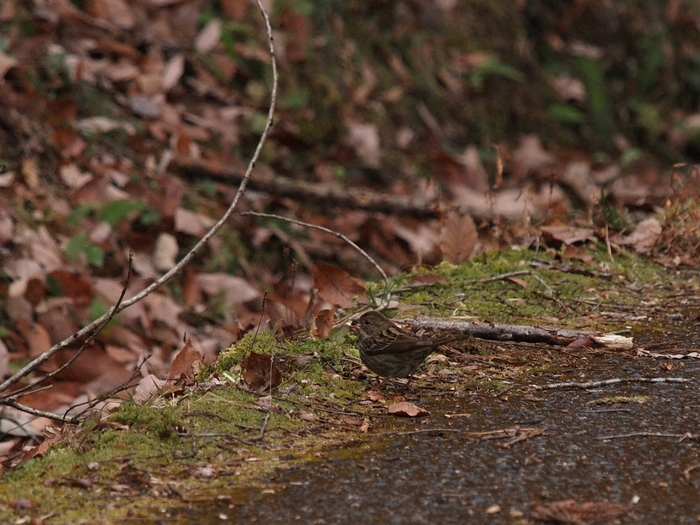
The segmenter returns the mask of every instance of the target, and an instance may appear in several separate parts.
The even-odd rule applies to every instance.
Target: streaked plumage
[[[369,311],[353,321],[352,326],[357,330],[359,351],[362,362],[373,372],[384,377],[407,377],[416,371],[436,348],[444,344],[460,340],[464,340],[467,336],[458,336],[436,341],[415,336],[402,329],[378,311]]]

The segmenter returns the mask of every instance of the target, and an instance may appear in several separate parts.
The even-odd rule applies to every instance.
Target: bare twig
[[[277,219],[307,227],[320,230],[335,236],[341,239],[356,250],[366,259],[371,263],[382,277],[388,290],[390,285],[388,276],[377,262],[355,243],[342,233],[330,229],[322,226],[313,224],[282,216],[273,214],[254,212],[248,211],[250,212],[245,212],[241,215],[249,215]]]
[[[700,439],[700,435],[688,433],[680,434],[653,432],[631,432],[633,433],[605,436],[601,436],[597,439],[605,440],[618,439],[636,437],[651,437],[674,438],[682,441],[687,439],[696,440]]]
[[[374,433],[371,435],[376,436],[396,436],[411,435],[427,433],[456,433],[463,432],[463,430],[450,428],[439,427],[437,428],[431,428],[408,431],[393,431]]]
[[[127,273],[119,298],[113,308],[108,312],[108,316],[104,320],[86,339],[81,346],[68,361],[56,369],[31,382],[27,385],[14,391],[6,396],[0,396],[0,405],[6,399],[16,399],[20,397],[40,390],[31,390],[35,386],[50,379],[69,367],[84,351],[87,347],[97,336],[112,319],[116,315],[117,311],[125,296],[131,277],[131,272],[133,264],[133,252],[129,251]],[[64,416],[56,416],[56,420],[65,421]]]
[[[577,388],[585,389],[626,383],[644,382],[651,383],[682,383],[689,382],[689,380],[684,378],[617,378],[605,380],[588,382],[569,382],[557,383],[546,385],[535,385],[534,389]]]
[[[77,422],[77,418],[72,418],[61,416],[57,414],[33,408],[18,402],[13,399],[5,399],[1,401],[3,405],[9,406],[26,413],[40,417],[43,417],[65,423],[73,423]]]
[[[14,436],[18,437],[29,438],[38,444],[42,441],[37,434],[37,430],[30,426],[33,420],[31,419],[24,418],[24,413],[17,409],[11,410],[7,409],[12,407],[3,406],[0,410],[0,420],[2,420],[3,426],[3,436]],[[21,434],[17,431],[22,430]],[[14,424],[14,427],[9,425]]]
[[[584,410],[581,412],[585,413],[589,413],[593,414],[600,413],[607,413],[618,412],[627,413],[631,412],[631,410],[627,408],[609,408],[605,409],[596,409]]]
[[[269,410],[266,414],[263,422],[260,429],[259,435],[255,437],[249,439],[249,441],[261,441],[264,437],[265,432],[270,418],[270,413]]]
[[[464,281],[463,285],[481,283],[488,283],[503,280],[522,275],[527,275],[531,273],[529,270],[520,270],[518,271],[508,272],[487,278],[475,279]],[[438,281],[431,283],[410,283],[394,290],[395,293],[410,290],[425,288],[435,286],[442,284],[449,284],[445,281]],[[463,296],[466,294],[456,294]]]
[[[272,125],[277,96],[278,82],[278,75],[274,49],[272,31],[268,15],[260,0],[255,0],[264,20],[271,59],[273,82],[267,120],[259,141],[242,179],[239,188],[228,209],[216,223],[176,265],[153,283],[131,298],[112,308],[105,314],[54,346],[31,361],[0,384],[0,393],[15,384],[49,359],[58,352],[68,347],[89,334],[105,321],[126,308],[140,301],[176,276],[225,224],[237,206],[239,201],[245,192],[250,177]]]
[[[554,297],[555,293],[553,289],[539,276],[537,274],[533,274],[533,276],[545,289],[544,295],[548,296],[549,297]]]
[[[606,222],[605,227],[605,240],[607,253],[611,262],[611,263],[615,263],[614,259],[611,246],[609,232],[609,226]]]
[[[633,345],[632,339],[611,334],[605,334],[594,332],[569,330],[560,328],[477,323],[449,320],[450,321],[420,318],[416,319],[394,319],[397,321],[409,324],[413,329],[427,329],[451,332],[460,335],[470,336],[488,340],[529,343],[541,343],[559,346],[566,346],[582,338],[588,338],[600,348],[630,350]]]
[[[94,398],[81,403],[71,405],[66,411],[66,415],[70,411],[76,410],[80,406],[85,405],[85,408],[75,415],[75,418],[82,419],[83,415],[95,408],[98,404],[107,402],[107,400],[115,396],[120,392],[127,390],[132,387],[137,385],[136,378],[138,377],[142,377],[142,369],[148,362],[149,356],[134,369],[130,378],[126,380],[111,390],[99,395]]]
[[[473,283],[488,283],[513,277],[523,275],[527,275],[531,273],[529,270],[520,270],[518,271],[509,272],[493,276],[488,278],[476,279],[469,281],[464,284]]]
[[[225,438],[234,439],[244,444],[252,446],[257,446],[254,442],[242,438],[234,434],[228,433],[198,433],[178,432],[177,436],[184,438]]]
[[[427,202],[423,199],[416,199],[390,195],[383,192],[376,192],[301,180],[275,175],[271,170],[261,171],[251,183],[252,189],[274,195],[280,195],[303,202],[311,202],[381,213],[413,217],[417,219],[438,219],[444,214],[444,207],[435,202]],[[206,178],[232,185],[241,179],[240,170],[213,160],[193,158],[189,156],[178,155],[173,159],[172,166],[192,178]],[[477,217],[482,213],[473,206],[460,206],[458,211]]]
[[[486,431],[474,431],[466,432],[467,435],[473,436],[483,440],[494,440],[507,438],[512,439],[517,438],[522,435],[529,436],[536,436],[541,434],[546,430],[539,427],[521,427],[517,426],[515,427]]]

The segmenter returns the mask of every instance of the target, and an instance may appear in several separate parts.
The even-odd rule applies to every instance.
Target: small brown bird
[[[466,339],[466,336],[458,336],[436,341],[415,336],[402,329],[378,311],[368,311],[351,323],[358,333],[358,344],[361,360],[372,372],[384,377],[406,377],[415,372],[423,363],[433,350],[444,344]]]

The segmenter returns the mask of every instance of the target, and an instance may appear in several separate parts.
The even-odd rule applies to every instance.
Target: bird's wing
[[[397,354],[412,351],[421,348],[433,347],[434,345],[431,341],[422,339],[408,334],[401,334],[394,337],[386,337],[366,342],[365,347],[366,354],[374,355],[378,355],[386,353]]]

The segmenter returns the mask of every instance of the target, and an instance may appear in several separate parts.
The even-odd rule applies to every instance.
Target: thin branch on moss
[[[33,408],[18,402],[13,399],[3,399],[0,404],[8,406],[29,414],[54,420],[65,423],[74,423],[79,422],[77,418],[64,417],[54,413]]]

